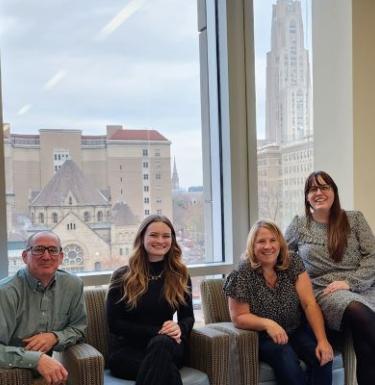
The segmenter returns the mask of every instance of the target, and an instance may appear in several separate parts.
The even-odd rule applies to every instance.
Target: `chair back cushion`
[[[202,310],[203,308],[204,319],[206,324],[212,323],[223,322],[230,322],[230,318],[226,295],[225,297],[223,290],[224,279],[206,279],[201,282],[200,290],[201,289]]]
[[[84,294],[87,312],[88,321],[87,336],[86,341],[102,353],[106,362],[107,362],[108,350],[108,337],[109,333],[106,318],[105,306],[106,288],[94,288],[89,288],[85,289]]]

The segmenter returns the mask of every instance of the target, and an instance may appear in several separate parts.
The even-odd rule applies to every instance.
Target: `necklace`
[[[160,274],[156,275],[149,274],[148,276],[148,280],[151,281],[159,280],[162,276],[164,271],[161,271]]]

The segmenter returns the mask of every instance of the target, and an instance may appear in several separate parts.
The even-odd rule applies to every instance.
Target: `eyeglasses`
[[[45,251],[48,250],[49,255],[52,256],[58,256],[62,249],[60,248],[62,247],[52,246],[36,245],[38,246],[33,246],[28,248],[27,251],[29,251],[30,250],[32,255],[35,256],[39,256],[44,255]]]
[[[331,190],[331,186],[327,184],[323,184],[325,185],[319,185],[311,186],[308,191],[310,193],[315,193],[319,190],[318,189],[322,192],[325,192]]]

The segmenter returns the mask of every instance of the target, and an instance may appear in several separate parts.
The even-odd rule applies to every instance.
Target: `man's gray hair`
[[[44,230],[31,234],[27,240],[26,247],[27,249],[31,247],[32,245],[32,241],[35,236],[41,234],[51,235],[55,237],[57,239],[59,247],[61,247],[61,241],[58,235],[52,231],[48,230]]]

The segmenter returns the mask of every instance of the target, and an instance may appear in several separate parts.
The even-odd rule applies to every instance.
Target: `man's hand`
[[[25,349],[27,350],[36,351],[40,351],[44,353],[49,352],[58,341],[56,335],[53,333],[41,333],[24,339],[23,341],[25,345]]]
[[[62,364],[53,358],[43,353],[40,357],[37,367],[37,370],[45,380],[48,385],[60,385],[65,383],[68,377],[68,371],[64,368]]]

